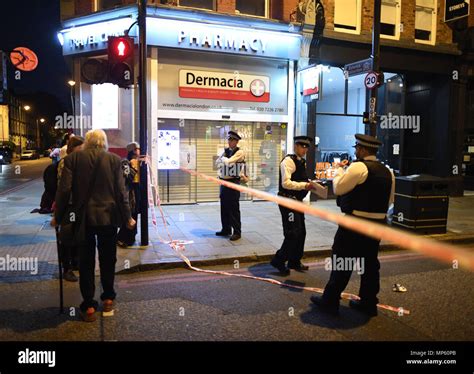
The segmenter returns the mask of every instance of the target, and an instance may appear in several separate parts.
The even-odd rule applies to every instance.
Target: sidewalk
[[[236,242],[231,242],[226,238],[215,237],[215,232],[220,230],[220,212],[219,203],[211,203],[192,205],[163,206],[171,237],[176,240],[194,241],[186,246],[185,255],[196,265],[224,263],[233,264],[236,259],[240,262],[251,261],[267,261],[279,248],[283,240],[280,214],[276,204],[263,202],[241,202],[242,224],[242,239]],[[54,229],[49,225],[50,216],[29,212],[38,206],[43,187],[42,181],[38,180],[8,194],[0,197],[0,258],[13,257],[33,257],[38,259],[38,275],[17,271],[0,271],[0,282],[14,282],[50,279],[57,275],[57,255]],[[150,245],[145,248],[137,246],[126,249],[118,249],[116,272],[123,272],[172,267],[185,266],[183,262],[176,256],[169,246],[160,242],[158,235],[168,238],[157,209],[159,233],[152,227],[150,217]],[[474,228],[472,216],[474,209],[474,195],[450,199],[450,205],[447,234],[430,236],[435,239],[463,244],[474,243]],[[307,257],[317,255],[326,255],[330,249],[337,226],[332,223],[321,220],[315,217],[306,216],[307,236],[305,253]],[[316,202],[318,207],[339,212],[334,200]],[[382,249],[389,249],[395,246],[382,242]]]

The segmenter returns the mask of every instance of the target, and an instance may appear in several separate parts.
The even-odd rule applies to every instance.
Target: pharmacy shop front
[[[294,132],[295,96],[295,66],[300,54],[300,35],[287,25],[268,21],[180,10],[162,13],[161,9],[153,9],[147,19],[148,69],[148,101],[149,105],[148,146],[163,203],[193,203],[219,200],[219,189],[217,185],[192,175],[182,169],[196,170],[215,177],[217,173],[215,162],[227,144],[226,137],[229,130],[237,131],[243,137],[238,146],[246,152],[246,166],[250,187],[274,193],[278,190],[279,163],[286,152],[291,151]],[[118,147],[124,147],[127,139],[120,132],[137,140],[137,111],[129,108],[134,114],[131,123],[119,124],[117,130],[107,130],[112,136]],[[122,98],[119,103],[119,121],[130,116],[124,113]],[[91,88],[88,98],[93,104],[95,90]],[[136,107],[136,93],[132,93],[134,104],[128,107]],[[242,195],[242,199],[251,199],[251,196]],[[126,126],[131,126],[134,131],[127,131]],[[101,101],[105,106],[109,99]],[[81,83],[83,88],[88,85]]]

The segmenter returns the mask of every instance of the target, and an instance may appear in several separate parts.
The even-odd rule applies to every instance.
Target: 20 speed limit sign
[[[369,72],[366,76],[364,82],[365,80],[365,84],[366,88],[370,90],[376,87],[377,86],[378,78],[378,74],[375,72]]]

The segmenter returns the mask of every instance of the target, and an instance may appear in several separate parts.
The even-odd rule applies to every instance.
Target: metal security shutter
[[[211,176],[216,176],[217,172],[215,166],[215,161],[217,154],[217,150],[218,146],[222,147],[224,144],[223,139],[225,139],[224,134],[225,126],[214,123],[210,121],[196,121],[197,169],[198,171]],[[219,200],[219,187],[216,183],[210,182],[201,178],[197,178],[197,202],[215,201]]]

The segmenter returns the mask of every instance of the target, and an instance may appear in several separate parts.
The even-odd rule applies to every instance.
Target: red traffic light
[[[108,42],[108,82],[115,84],[121,87],[127,88],[133,85],[134,81],[134,39],[128,36],[119,36],[117,37],[109,37]]]
[[[133,38],[125,36],[119,37],[109,37],[108,44],[108,50],[109,62],[111,58],[116,61],[122,61],[126,59],[133,54],[134,44]]]

